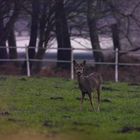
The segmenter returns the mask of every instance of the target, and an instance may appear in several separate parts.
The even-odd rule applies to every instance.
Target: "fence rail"
[[[27,76],[29,77],[31,76],[30,67],[30,62],[34,61],[35,62],[56,62],[71,63],[71,79],[74,79],[74,72],[73,65],[74,55],[74,51],[84,51],[88,52],[86,51],[99,52],[109,52],[114,53],[115,61],[113,62],[95,62],[93,58],[93,60],[88,60],[88,62],[93,62],[94,64],[101,65],[99,64],[104,65],[114,65],[115,67],[114,66],[115,71],[115,75],[114,76],[115,82],[118,82],[119,76],[119,66],[140,66],[140,63],[123,63],[119,62],[119,53],[126,53],[129,51],[119,51],[118,49],[114,50],[102,49],[104,50],[92,50],[92,48],[51,48],[47,48],[46,52],[50,50],[55,50],[57,51],[58,49],[61,50],[71,50],[71,60],[69,61],[64,60],[50,59],[29,59],[29,49],[33,49],[35,47],[30,47],[24,46],[26,47],[16,47],[17,48],[26,50],[25,51],[25,58],[11,59],[0,59],[1,62],[8,61],[15,62],[20,61],[18,62],[22,61],[26,61],[27,69]],[[6,48],[8,50],[10,48],[15,48],[15,47],[10,47],[0,46],[0,48]],[[135,54],[140,54],[140,52],[136,52]],[[44,49],[43,47],[42,49]]]

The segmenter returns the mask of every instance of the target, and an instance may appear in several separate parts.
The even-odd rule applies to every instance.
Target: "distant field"
[[[126,83],[114,83],[108,82],[103,85],[101,108],[101,112],[91,112],[88,99],[87,97],[83,105],[83,111],[81,112],[79,108],[80,102],[79,100],[80,94],[76,81],[71,81],[66,79],[54,78],[39,78],[11,77],[5,77],[1,76],[0,79],[0,140],[40,140],[107,140],[140,140],[140,85],[130,85]],[[96,100],[96,93],[94,97]],[[95,101],[95,108],[97,105]]]

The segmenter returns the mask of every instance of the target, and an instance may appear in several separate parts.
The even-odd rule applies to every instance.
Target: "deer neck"
[[[82,73],[81,75],[77,75],[77,79],[80,86],[83,82],[84,80],[84,75]]]

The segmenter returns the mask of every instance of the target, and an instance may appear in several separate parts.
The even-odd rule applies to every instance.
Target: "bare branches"
[[[116,20],[120,27],[119,30],[120,30],[120,34],[122,34],[127,40],[131,47],[132,46],[133,48],[137,47],[136,43],[134,43],[132,37],[133,39],[133,33],[140,29],[140,20],[135,16],[136,14],[136,10],[137,12],[140,7],[140,0],[136,0],[132,2],[129,2],[129,6],[127,5],[127,1],[123,1],[124,3],[124,5],[123,5],[115,6],[117,5],[113,3],[113,0],[106,0],[107,3],[110,7],[111,12]],[[125,9],[125,11],[121,9],[125,8],[123,9]],[[140,13],[137,13],[138,16]],[[122,6],[126,6],[124,7]]]
[[[139,9],[140,3],[140,2],[139,0],[132,10],[131,14],[129,15],[133,15],[135,12],[138,7]]]

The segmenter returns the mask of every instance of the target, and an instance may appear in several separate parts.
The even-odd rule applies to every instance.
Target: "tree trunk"
[[[41,10],[41,16],[39,24],[39,37],[38,50],[35,56],[35,59],[39,59],[41,61],[34,62],[33,69],[34,73],[36,74],[40,72],[41,67],[42,63],[41,60],[43,59],[46,49],[47,48],[43,46],[43,45],[45,41],[45,35],[46,21],[47,23],[46,19],[47,15],[46,16],[47,6],[47,2],[48,1],[44,0],[42,12]]]
[[[9,33],[8,39],[9,51],[9,58],[12,59],[17,59],[18,55],[17,54],[16,41],[14,31],[13,27]],[[11,63],[15,64],[14,65],[18,66],[18,62],[16,61]]]
[[[1,30],[0,39],[0,45],[2,46],[6,46],[6,40],[7,40],[12,28],[13,28],[15,22],[19,14],[20,9],[21,5],[20,6],[21,2],[22,1],[14,1],[14,6],[13,13],[8,21],[4,27],[4,25],[3,21],[1,22],[0,23],[0,32]],[[0,57],[1,59],[5,58],[8,58],[8,54],[7,53],[6,48],[1,48],[0,51]],[[2,16],[4,16],[3,14]]]
[[[39,73],[41,69],[42,63],[41,61],[38,61],[34,63],[33,68],[34,74],[35,74]],[[39,60],[42,60],[45,54],[46,48],[40,48],[37,53],[35,58]]]
[[[65,50],[67,49],[71,49],[70,37],[69,35],[67,22],[65,13],[64,4],[64,0],[56,0],[56,5],[55,16],[56,32],[56,36],[57,40],[58,48],[57,60],[60,61],[70,61],[71,59],[71,50]],[[68,62],[59,62],[58,61],[57,66],[64,69],[70,69],[71,65],[70,64],[72,63]]]
[[[103,55],[104,54],[100,51],[101,49],[99,41],[97,28],[96,25],[96,21],[98,13],[97,12],[97,0],[88,0],[87,5],[88,3],[87,17],[89,29],[89,33],[92,47],[93,51],[93,55],[96,62],[102,62],[104,60]],[[95,49],[95,53],[94,51]]]
[[[38,0],[32,0],[32,16],[31,31],[30,35],[29,50],[29,59],[31,59],[35,58],[35,51],[37,43],[38,30],[39,26],[38,23],[39,25],[39,20],[40,6],[40,1]],[[32,70],[32,66],[34,62],[32,61],[30,61],[30,67],[31,73],[33,73]]]
[[[43,6],[42,8],[40,22],[39,21],[40,26],[39,29],[40,29],[39,33],[39,37],[38,50],[35,56],[36,59],[42,60],[45,54],[45,52],[47,48],[48,42],[50,41],[51,35],[51,31],[53,30],[54,26],[54,7],[55,9],[53,2],[54,1],[48,1],[44,0],[43,2]],[[41,61],[37,61],[39,62],[35,62],[33,66],[33,69],[35,73],[39,73],[41,69],[42,63]]]
[[[38,30],[38,24],[39,18],[40,8],[40,4],[39,0],[32,0],[32,16],[31,31],[30,35],[29,50],[29,58],[32,59],[35,57],[35,50],[37,42]]]
[[[35,53],[36,53],[35,51],[37,43],[38,30],[39,26],[38,27],[39,21],[40,5],[40,1],[38,0],[32,0],[32,8],[31,23],[30,38],[30,39],[28,47],[29,49],[28,48],[29,59],[34,59],[35,57]],[[22,73],[24,74],[28,73],[26,72],[27,66],[26,61],[25,61],[22,67]],[[34,62],[32,61],[30,61],[30,68],[31,74],[33,73],[32,68]]]
[[[117,47],[119,51],[121,49],[119,36],[119,32],[117,24],[113,24],[111,27],[112,33],[112,37],[114,49],[114,51]]]
[[[19,13],[20,11],[21,5],[20,1],[16,1],[15,0],[14,5],[13,13],[10,18],[6,24],[4,28],[4,31],[0,39],[1,40],[2,40],[6,41],[8,38],[9,34],[15,23],[17,18],[18,18]]]
[[[9,58],[12,59],[17,59],[17,54],[16,43],[15,36],[13,28],[12,28],[10,32],[9,33],[8,40],[8,44],[10,48],[9,49]],[[12,47],[12,48],[11,49],[11,47]]]
[[[7,49],[6,48],[6,40],[0,39],[0,59],[7,59],[8,57]],[[4,32],[4,28],[3,19],[1,19],[0,24],[0,38],[1,38]],[[0,61],[0,64],[4,64],[6,62]]]
[[[120,48],[121,49],[119,36],[119,32],[118,25],[117,24],[113,24],[111,27],[112,33],[112,38],[113,42],[114,50],[118,49],[119,52]],[[118,51],[118,61],[120,62],[120,54]],[[120,67],[119,64],[118,67]],[[115,61],[115,58],[114,59]]]

